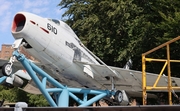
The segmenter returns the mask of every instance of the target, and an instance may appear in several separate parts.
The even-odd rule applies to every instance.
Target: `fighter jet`
[[[81,41],[70,27],[64,22],[60,20],[54,19],[44,18],[34,14],[26,12],[18,12],[14,17],[11,30],[12,34],[15,39],[15,41],[12,47],[17,48],[21,46],[25,48],[28,53],[39,61],[34,63],[46,72],[52,77],[59,82],[69,87],[86,88],[90,89],[111,90],[124,90],[130,96],[135,96],[142,97],[142,72],[128,69],[124,68],[120,68],[107,65],[89,50],[85,47]],[[10,86],[15,86],[20,87],[24,90],[30,93],[37,94],[41,93],[36,87],[32,79],[24,69],[20,63],[15,61],[13,65],[13,71],[8,69],[7,67],[11,67],[9,63],[5,63],[8,62],[4,60],[0,60],[0,64],[2,72],[1,76],[5,75],[10,77],[4,82]],[[147,85],[153,85],[154,82],[158,75],[157,74],[147,73]],[[167,86],[167,82],[162,78],[157,86]],[[178,87],[180,84],[180,78],[172,78],[175,82]],[[9,72],[14,73],[14,77],[10,76]],[[47,83],[48,88],[52,86]],[[29,82],[23,82],[27,80]],[[19,69],[23,69],[19,71]]]

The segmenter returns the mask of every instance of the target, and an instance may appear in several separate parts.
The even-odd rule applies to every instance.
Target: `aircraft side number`
[[[52,31],[54,34],[57,34],[57,29],[53,26],[51,24],[47,23],[47,26],[48,30]]]

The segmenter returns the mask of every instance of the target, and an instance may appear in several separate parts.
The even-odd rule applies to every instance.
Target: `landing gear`
[[[14,61],[15,61],[15,57],[14,56],[10,58],[9,62],[4,64],[2,68],[2,74],[5,76],[10,76],[12,74],[13,70],[12,66]]]
[[[12,71],[12,67],[11,63],[5,63],[2,68],[2,74],[5,76],[10,76],[11,75],[13,70]]]
[[[2,73],[4,76],[10,76],[12,73],[13,72],[12,66],[14,61],[15,61],[16,57],[15,56],[13,56],[10,58],[9,62],[4,64],[2,68]],[[22,38],[18,39],[13,43],[12,48],[19,50],[19,47],[22,46],[25,44],[24,42],[22,43],[22,41],[23,39]],[[22,43],[22,44],[21,43]]]
[[[120,103],[123,101],[123,95],[122,91],[118,91],[120,90],[116,91],[115,95],[114,96],[115,100]]]
[[[118,90],[116,91],[114,81],[114,77],[110,77],[111,79],[112,91],[114,91],[115,93],[114,98],[116,102],[121,103],[123,100],[123,95],[122,91]]]

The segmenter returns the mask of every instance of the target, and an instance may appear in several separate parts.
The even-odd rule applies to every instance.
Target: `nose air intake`
[[[26,20],[25,16],[22,14],[19,14],[15,15],[12,27],[12,32],[17,32],[21,31],[24,27]]]

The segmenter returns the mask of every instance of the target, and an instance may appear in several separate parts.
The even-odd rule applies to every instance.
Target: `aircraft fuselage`
[[[100,86],[96,85],[95,87],[93,79],[94,75],[90,75],[84,74],[83,70],[78,65],[73,62],[75,61],[86,62],[90,64],[99,64],[98,61],[81,46],[82,43],[70,27],[65,23],[63,21],[52,19],[43,18],[39,16],[30,13],[24,12],[20,12],[15,15],[14,20],[12,26],[12,35],[13,35],[15,39],[23,38],[23,42],[24,41],[29,45],[25,46],[25,47],[28,52],[37,59],[47,68],[52,70],[54,72],[50,75],[57,79],[65,84],[72,86],[80,87],[85,86],[93,88],[102,88],[101,84]],[[98,78],[97,74],[95,78]]]

